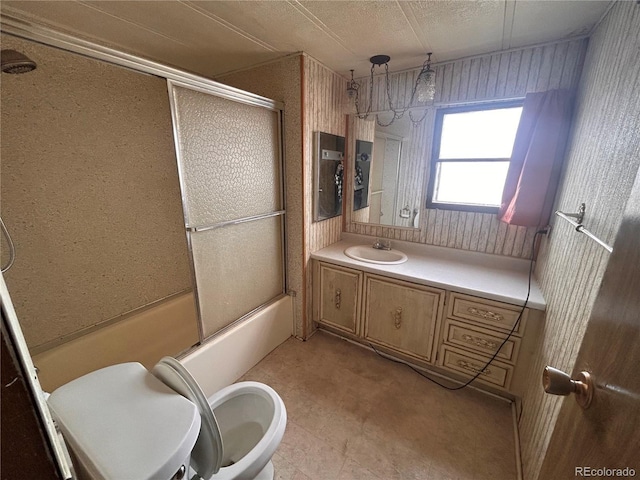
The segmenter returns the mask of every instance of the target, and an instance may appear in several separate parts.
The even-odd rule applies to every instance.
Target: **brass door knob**
[[[575,392],[575,398],[577,402],[582,408],[586,409],[590,406],[593,395],[593,380],[591,375],[585,371],[580,372],[577,379],[573,379],[566,373],[552,367],[546,366],[543,372],[542,380],[544,391],[549,394],[565,396]]]

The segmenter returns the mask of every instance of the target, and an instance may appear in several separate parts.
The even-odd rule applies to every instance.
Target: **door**
[[[573,378],[581,371],[587,370],[596,378],[593,400],[589,408],[583,411],[571,396],[564,399],[556,425],[542,468],[540,479],[572,479],[590,476],[596,478],[640,476],[640,342],[640,172],[638,172],[592,313],[576,363]],[[635,470],[635,474],[631,474],[626,468]]]
[[[362,284],[362,274],[357,271],[335,266],[330,266],[320,263],[320,285],[319,292],[320,300],[319,305],[320,309],[318,321],[348,332],[353,334],[357,333],[360,314],[360,295]]]
[[[376,135],[374,140],[373,159],[371,167],[371,202],[370,223],[378,223],[384,225],[394,225],[394,220],[397,207],[396,195],[398,180],[399,165],[402,145],[401,140],[396,139],[385,136]]]
[[[202,340],[211,336],[283,294],[285,285],[283,228],[284,216],[280,121],[280,111],[205,92],[175,81],[169,81],[170,97],[186,229],[193,269]]]

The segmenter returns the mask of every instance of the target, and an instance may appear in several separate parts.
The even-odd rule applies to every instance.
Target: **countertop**
[[[362,262],[346,256],[343,250],[354,245],[372,245],[376,238],[351,234],[343,234],[342,240],[311,254],[312,258],[318,260],[371,273],[490,299],[516,305],[523,305],[527,295],[528,277],[530,260],[455,249],[391,240],[391,247],[403,252],[409,257],[405,263],[394,265],[385,265]],[[531,289],[527,307],[539,310],[545,310],[546,304],[534,275],[531,282]]]

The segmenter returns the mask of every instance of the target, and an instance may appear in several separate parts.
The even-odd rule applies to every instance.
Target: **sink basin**
[[[346,248],[344,253],[349,257],[360,261],[377,264],[400,264],[407,261],[407,255],[397,250],[382,250],[373,248],[371,245],[358,245]]]

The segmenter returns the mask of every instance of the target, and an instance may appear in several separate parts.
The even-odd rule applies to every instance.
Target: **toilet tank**
[[[125,363],[104,368],[85,375],[55,390],[48,399],[49,408],[74,458],[76,469],[81,478],[119,480],[127,478],[146,479],[171,479],[184,463],[188,468],[188,458],[197,438],[200,427],[200,417],[196,405],[170,389],[152,375],[140,363]]]

